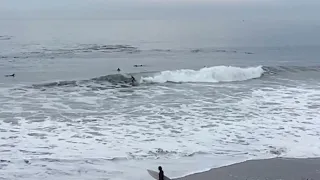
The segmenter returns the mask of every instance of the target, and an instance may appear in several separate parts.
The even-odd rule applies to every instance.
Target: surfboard
[[[136,82],[131,83],[132,86],[138,86],[139,84],[139,83],[135,81]]]
[[[155,179],[158,180],[159,178],[159,173],[155,171],[147,169],[148,173]],[[164,175],[164,180],[171,180],[171,179],[167,177]]]

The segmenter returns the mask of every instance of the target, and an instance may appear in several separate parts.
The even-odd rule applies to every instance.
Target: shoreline
[[[242,162],[220,167],[211,169],[207,171],[196,173],[191,174],[183,177],[174,178],[174,180],[218,180],[308,180],[320,180],[320,157],[318,158],[276,158],[253,160],[249,160]]]

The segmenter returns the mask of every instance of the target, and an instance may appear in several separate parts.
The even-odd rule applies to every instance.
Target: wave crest
[[[9,40],[13,37],[5,35],[0,35],[0,40]]]
[[[142,77],[141,80],[147,82],[158,82],[156,83],[174,82],[225,82],[242,81],[252,79],[259,78],[263,75],[264,71],[262,66],[245,68],[229,66],[216,66],[207,68],[207,67],[198,70],[184,69],[180,70],[170,71],[163,71],[156,75],[148,77]]]

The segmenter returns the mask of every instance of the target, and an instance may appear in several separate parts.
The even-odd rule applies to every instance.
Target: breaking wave
[[[262,66],[245,68],[228,66],[215,66],[207,68],[207,67],[198,70],[184,69],[180,70],[170,71],[163,71],[156,75],[148,77],[142,77],[142,81],[149,82],[165,83],[166,82],[214,82],[212,83],[223,82],[244,81],[246,80],[258,78],[262,76],[265,71]]]
[[[131,75],[134,76],[137,81],[140,82],[140,85],[146,84],[161,83],[171,82],[175,83],[200,82],[207,83],[230,82],[244,81],[252,79],[256,79],[265,76],[281,76],[281,74],[292,73],[301,73],[320,72],[320,66],[305,67],[291,66],[286,67],[284,66],[271,67],[265,66],[250,67],[242,68],[244,67],[224,66],[214,66],[212,67],[206,67],[198,70],[186,69],[177,70],[169,71],[170,70],[159,72],[144,72],[138,73],[120,74],[111,74],[85,80],[79,80],[59,81],[36,84],[32,85],[33,88],[38,88],[43,89],[43,88],[66,87],[87,87],[96,90],[127,87],[131,87]]]

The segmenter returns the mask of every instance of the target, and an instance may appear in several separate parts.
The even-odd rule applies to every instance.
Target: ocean
[[[0,20],[0,179],[7,180],[71,179],[84,180],[102,179],[119,180],[133,179],[146,180],[151,178],[147,173],[146,168],[156,170],[158,166],[162,166],[166,175],[173,178],[251,159],[258,159],[276,157],[320,157],[320,151],[320,114],[320,62],[319,25],[307,22],[263,21],[243,21],[235,20],[214,22],[206,20],[131,20],[75,19],[71,20],[53,19],[40,19],[18,20]],[[136,86],[131,86],[131,74],[140,83]],[[16,77],[4,77],[14,73]]]

